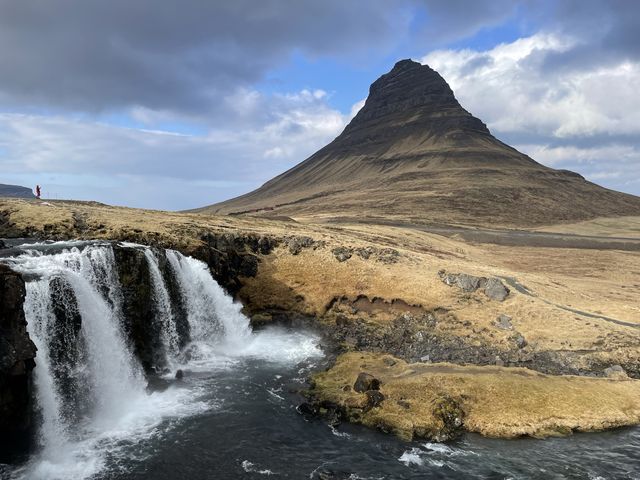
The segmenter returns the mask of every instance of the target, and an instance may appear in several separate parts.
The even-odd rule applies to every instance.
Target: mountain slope
[[[29,188],[21,186],[4,184],[0,184],[0,197],[5,197],[28,198],[35,198],[35,196]]]
[[[357,217],[395,219],[420,223],[498,224],[515,226],[536,225],[589,219],[604,216],[640,215],[640,198],[605,189],[587,181],[576,173],[545,167],[492,136],[484,123],[462,108],[445,80],[430,67],[408,60],[402,60],[372,84],[365,105],[336,139],[301,163],[248,194],[198,210],[206,213],[286,215],[296,217]]]

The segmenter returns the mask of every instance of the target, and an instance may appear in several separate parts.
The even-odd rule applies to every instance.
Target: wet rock
[[[379,390],[380,385],[380,381],[372,375],[362,372],[358,375],[353,387],[355,391],[361,393],[365,392],[369,390]]]
[[[511,322],[512,318],[509,316],[504,314],[500,314],[496,319],[495,324],[498,328],[505,330],[510,330],[514,327],[513,326]]]
[[[333,249],[332,248],[332,252],[335,257],[339,262],[343,262],[351,258],[353,253],[352,249],[345,247],[337,247]]]
[[[0,249],[4,249],[7,248],[7,247],[4,241],[0,239]]]
[[[266,312],[259,312],[251,315],[251,326],[261,326],[273,323],[273,314]]]
[[[140,249],[125,247],[118,245],[113,246],[114,253],[118,275],[122,289],[123,323],[126,338],[130,339],[134,353],[141,363],[145,371],[150,374],[162,370],[166,365],[166,359],[164,355],[164,348],[161,336],[162,327],[158,316],[155,311],[156,307],[148,264],[144,252]]]
[[[450,397],[445,396],[435,400],[433,407],[433,414],[440,422],[438,430],[431,435],[432,439],[439,442],[447,441],[455,438],[461,434],[464,416],[464,411],[457,401]]]
[[[313,404],[308,402],[306,402],[299,404],[296,408],[297,412],[301,414],[307,416],[314,416],[318,414],[318,410],[317,406]]]
[[[0,463],[7,461],[10,455],[25,451],[29,446],[33,426],[32,409],[31,375],[35,364],[36,349],[27,332],[23,306],[25,295],[25,286],[22,277],[4,265],[0,265],[0,433]]]
[[[207,263],[213,276],[220,285],[233,296],[242,288],[243,283],[238,277],[254,277],[257,273],[260,261],[256,254],[267,255],[281,243],[279,239],[265,235],[256,235],[256,234],[224,232],[225,233],[207,233],[199,237],[205,245],[187,253]],[[285,244],[288,239],[284,239]],[[305,244],[304,240],[301,245]]]
[[[609,367],[604,370],[604,374],[607,378],[618,379],[627,379],[629,378],[626,372],[622,366],[618,365],[614,365]]]
[[[385,400],[385,396],[378,390],[369,390],[365,392],[367,399],[367,408],[372,408],[377,407]]]
[[[254,277],[257,275],[259,262],[257,257],[252,254],[244,254],[240,256],[240,262],[238,270],[239,275],[243,277]]]
[[[183,370],[179,369],[178,369],[175,374],[175,379],[180,380],[184,378],[184,374]]]
[[[502,281],[496,278],[488,278],[484,286],[484,292],[486,296],[493,300],[499,301],[501,302],[505,300],[511,291],[502,283]]]

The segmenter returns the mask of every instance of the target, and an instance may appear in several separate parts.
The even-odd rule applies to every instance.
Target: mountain
[[[640,198],[606,189],[587,181],[577,173],[546,167],[495,138],[484,123],[461,107],[446,81],[430,67],[410,60],[402,60],[372,84],[365,105],[336,139],[301,163],[269,181],[257,190],[233,199],[197,210],[204,213],[233,214],[285,215],[297,218],[356,217],[360,219],[390,219],[422,223],[496,224],[510,226],[530,226],[611,216],[640,215]]]
[[[36,198],[31,189],[21,186],[4,184],[0,184],[0,197],[6,197],[29,198]]]

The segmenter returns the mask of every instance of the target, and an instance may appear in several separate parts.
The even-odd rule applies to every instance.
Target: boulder
[[[457,276],[456,281],[456,285],[465,292],[475,292],[480,286],[482,278],[462,273]]]
[[[495,324],[498,328],[505,330],[510,330],[514,327],[513,326],[511,322],[512,318],[509,316],[504,314],[500,314],[496,319]]]
[[[361,393],[366,392],[370,390],[379,390],[380,385],[380,381],[372,375],[362,372],[358,375],[353,387],[355,391]]]
[[[518,333],[519,334],[514,335],[512,338],[518,348],[521,349],[527,346],[527,344],[528,344],[526,340],[522,335]]]
[[[500,301],[504,301],[509,294],[510,290],[497,278],[488,278],[484,286],[484,292],[486,296],[493,300]]]
[[[335,257],[339,262],[343,262],[351,258],[352,256],[352,251],[350,248],[344,247],[337,247],[332,250],[332,252]]]
[[[618,379],[627,379],[629,378],[626,372],[621,365],[614,365],[609,367],[604,370],[604,374],[607,378]]]
[[[454,399],[448,396],[442,396],[433,403],[433,408],[432,412],[435,418],[439,420],[438,430],[432,433],[431,438],[438,442],[444,442],[455,438],[461,434],[464,416],[464,412],[460,404]]]
[[[367,399],[367,408],[372,408],[377,407],[385,400],[385,396],[378,390],[369,390],[365,392]]]
[[[487,297],[493,300],[502,301],[509,295],[510,290],[504,285],[500,279],[494,277],[492,278],[480,277],[463,273],[454,274],[448,273],[444,270],[441,270],[437,273],[442,281],[449,286],[456,286],[466,293],[472,293],[482,288]]]
[[[293,255],[297,255],[301,252],[303,248],[308,248],[314,245],[314,240],[310,237],[306,236],[302,236],[298,237],[296,236],[294,237],[287,237],[285,240],[285,244],[289,247],[289,252]]]

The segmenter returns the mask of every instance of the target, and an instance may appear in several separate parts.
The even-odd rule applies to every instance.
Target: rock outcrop
[[[24,282],[20,275],[12,271],[6,266],[0,264],[0,454],[0,463],[15,450],[24,450],[29,443],[32,425],[31,372],[35,365],[36,347],[30,339],[26,329],[26,322],[23,309],[25,290]]]
[[[465,273],[453,274],[440,271],[439,276],[444,283],[450,286],[456,286],[465,293],[472,293],[478,290],[482,290],[485,295],[490,299],[502,302],[506,299],[510,292],[509,288],[504,285],[500,279],[494,277],[490,278],[474,276]]]

